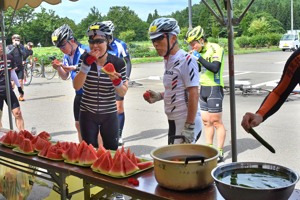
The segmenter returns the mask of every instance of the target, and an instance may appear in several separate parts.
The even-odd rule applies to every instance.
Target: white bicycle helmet
[[[102,23],[109,27],[109,30],[111,31],[107,31],[106,34],[108,35],[112,35],[114,30],[115,30],[115,29],[114,25],[112,21],[103,21]]]
[[[153,39],[158,37],[165,33],[169,33],[177,36],[180,32],[180,28],[178,25],[178,21],[173,18],[157,18],[159,19],[155,19],[150,25],[149,30],[150,39]]]
[[[58,47],[59,47],[65,39],[67,41],[74,38],[73,36],[73,32],[69,26],[65,24],[63,25],[57,29],[52,33],[52,37],[51,37],[53,45],[57,46]]]

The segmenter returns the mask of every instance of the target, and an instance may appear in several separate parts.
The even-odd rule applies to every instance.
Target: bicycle
[[[242,96],[257,95],[267,95],[271,92],[270,90],[259,87],[254,87],[249,83],[250,84],[246,83],[248,84],[235,84],[235,89],[234,87],[235,93],[236,94],[241,94]],[[228,86],[224,86],[223,89],[224,94],[230,94],[230,92],[231,88]]]
[[[52,67],[51,63],[45,66],[44,65],[37,62],[37,58],[35,58],[33,64],[32,72],[33,76],[33,77],[37,78],[40,77],[44,77],[48,80],[50,80],[54,78],[56,74],[56,70]],[[53,58],[51,55],[49,58],[51,61]],[[54,58],[55,59],[55,56]]]
[[[26,86],[30,85],[30,84],[32,80],[33,75],[32,71],[32,67],[27,61],[24,65],[24,72],[23,85]]]

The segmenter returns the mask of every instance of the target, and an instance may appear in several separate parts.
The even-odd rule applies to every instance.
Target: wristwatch
[[[194,129],[195,127],[195,123],[188,123],[186,121],[184,127],[187,129]]]

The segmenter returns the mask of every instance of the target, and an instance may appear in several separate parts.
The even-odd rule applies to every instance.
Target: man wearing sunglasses
[[[19,101],[24,101],[24,87],[23,83],[24,77],[24,70],[23,59],[25,55],[25,51],[24,46],[20,43],[21,37],[20,35],[16,34],[15,33],[12,37],[12,44],[7,46],[7,54],[12,55],[12,56],[14,60],[14,64],[16,68],[15,70],[18,80],[19,83],[16,84],[18,88],[19,94]],[[16,87],[15,86],[15,84],[13,81],[12,83],[12,88]]]
[[[200,106],[198,102],[198,89],[199,81],[198,66],[196,60],[194,59],[186,52],[179,47],[177,39],[177,35],[180,33],[180,29],[176,20],[172,18],[159,18],[150,23],[149,32],[150,38],[159,56],[164,57],[164,68],[163,83],[165,88],[164,92],[156,92],[148,89],[143,95],[145,100],[151,104],[164,99],[164,106],[166,115],[167,115],[169,127],[168,134],[168,144],[175,143],[194,143],[200,138],[202,127],[201,123]]]
[[[78,65],[80,57],[85,51],[89,52],[90,51],[89,47],[81,44],[74,38],[72,29],[68,25],[64,24],[53,32],[51,38],[54,45],[59,48],[62,53],[64,53],[62,62],[58,63],[53,61],[52,64],[53,68],[57,70],[60,77],[64,80],[68,78],[70,74],[73,81],[79,70]],[[82,140],[80,129],[79,120],[80,104],[83,92],[82,88],[75,91],[75,96],[73,106],[73,110],[75,122],[75,126],[77,130],[78,134],[78,139],[80,143]]]

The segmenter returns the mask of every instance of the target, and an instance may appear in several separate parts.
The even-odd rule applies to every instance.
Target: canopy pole
[[[11,103],[10,88],[9,76],[7,64],[6,47],[5,29],[4,20],[4,14],[3,10],[4,6],[5,5],[1,4],[0,11],[1,28],[1,32],[2,38],[1,36],[2,41],[3,53],[4,64],[5,76],[5,83],[7,102],[8,107],[9,125],[10,129],[13,130],[12,115]]]
[[[234,87],[235,89],[234,64],[234,30],[232,22],[233,18],[232,0],[227,0],[227,16],[228,22],[227,20],[228,41],[228,59],[229,67],[228,65],[229,71],[229,77],[230,97],[230,110],[231,136],[231,140],[232,158],[232,162],[237,162],[237,150],[236,123],[236,115],[235,96],[235,92]]]

